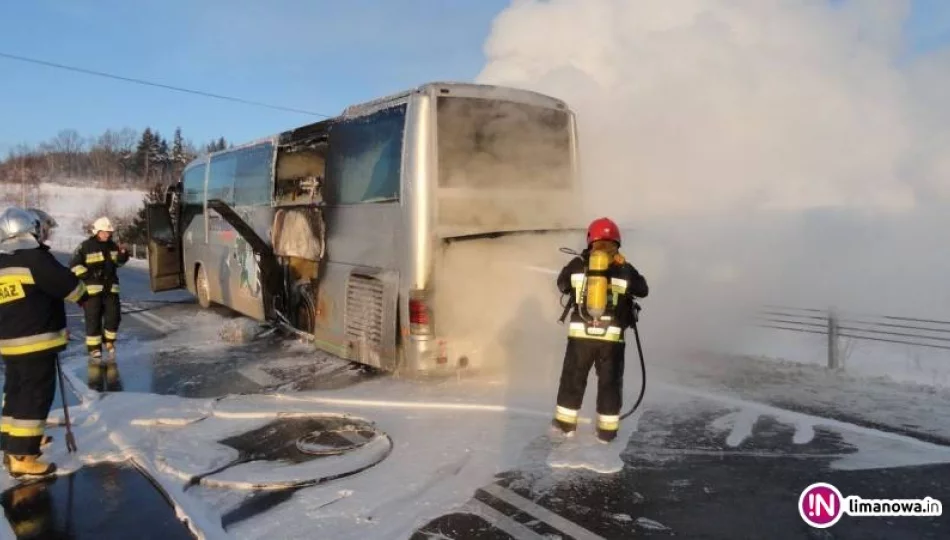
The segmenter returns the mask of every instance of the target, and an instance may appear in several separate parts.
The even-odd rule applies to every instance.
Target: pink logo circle
[[[836,487],[827,483],[815,483],[806,487],[799,497],[799,512],[802,518],[806,523],[815,528],[828,528],[837,523],[844,513],[844,498]]]

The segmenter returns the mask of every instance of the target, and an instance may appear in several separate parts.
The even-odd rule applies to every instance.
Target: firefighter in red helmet
[[[573,435],[586,388],[589,371],[594,366],[598,377],[597,400],[597,438],[606,444],[615,438],[619,427],[619,416],[622,403],[622,389],[625,349],[624,332],[634,321],[636,305],[635,298],[645,298],[649,291],[645,278],[620,254],[621,236],[618,226],[609,218],[598,218],[591,223],[587,232],[587,248],[564,267],[557,278],[557,286],[561,293],[572,295],[570,308],[571,314],[567,343],[558,390],[554,426],[567,435]]]

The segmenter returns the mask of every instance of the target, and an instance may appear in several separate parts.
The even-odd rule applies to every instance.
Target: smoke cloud
[[[950,186],[950,109],[944,96],[950,86],[950,54],[944,50],[913,58],[905,54],[902,27],[911,7],[909,1],[741,0],[516,0],[496,18],[485,48],[487,63],[476,82],[526,88],[564,99],[578,114],[585,197],[576,210],[586,219],[608,214],[625,227],[624,252],[649,280],[653,292],[644,303],[643,325],[653,346],[739,340],[740,318],[763,302],[815,308],[834,306],[877,314],[950,317],[948,237]]]

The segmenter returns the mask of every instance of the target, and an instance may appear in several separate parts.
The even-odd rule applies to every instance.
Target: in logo
[[[831,484],[821,482],[812,484],[805,489],[800,496],[799,503],[799,511],[802,518],[809,525],[816,528],[827,528],[836,524],[845,512],[843,506],[845,502],[844,498],[839,490]]]

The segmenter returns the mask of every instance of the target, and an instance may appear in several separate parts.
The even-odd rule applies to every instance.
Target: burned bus
[[[435,372],[477,366],[479,352],[467,341],[455,338],[451,325],[441,323],[437,305],[452,301],[437,286],[443,253],[450,243],[506,235],[542,234],[577,229],[578,153],[574,112],[562,101],[534,92],[506,87],[461,83],[431,83],[402,93],[346,108],[339,116],[195,159],[189,163],[164,203],[148,207],[148,264],[153,292],[187,288],[203,308],[217,303],[257,320],[275,323],[311,340],[323,351],[386,371]]]

